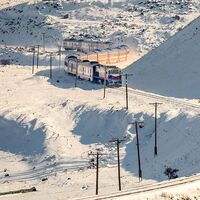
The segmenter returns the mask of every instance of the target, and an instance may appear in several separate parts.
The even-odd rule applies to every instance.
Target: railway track
[[[184,184],[200,181],[200,174],[196,174],[188,177],[183,177],[171,180],[163,181],[159,183],[145,185],[136,187],[130,190],[119,192],[112,193],[110,194],[106,194],[95,196],[86,197],[77,199],[73,199],[76,200],[95,200],[114,199],[120,199],[123,197],[127,196],[135,197],[133,196],[142,193],[152,192],[158,190],[173,187],[178,186]]]
[[[148,98],[154,100],[158,101],[162,103],[170,103],[180,107],[184,107],[194,109],[200,110],[200,105],[193,103],[186,101],[188,100],[183,100],[172,97],[166,97],[151,93],[144,92],[140,90],[134,89],[130,89],[130,87],[128,91],[130,95],[131,94],[134,94]],[[125,92],[125,88],[118,88],[118,90]]]

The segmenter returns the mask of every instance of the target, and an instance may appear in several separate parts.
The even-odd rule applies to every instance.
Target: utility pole
[[[154,152],[154,156],[157,156],[157,109],[158,105],[161,105],[163,103],[154,102],[156,103],[150,103],[150,105],[154,105],[155,107],[155,139]]]
[[[108,67],[104,66],[104,92],[103,99],[105,99],[106,93],[106,78],[107,72],[107,68]]]
[[[35,46],[32,47],[33,54],[32,67],[32,75],[34,73],[34,69],[35,61]]]
[[[52,79],[52,53],[50,53],[50,79]]]
[[[119,150],[119,146],[121,142],[126,141],[118,138],[116,139],[114,139],[109,142],[115,142],[117,145],[117,150],[118,164],[118,179],[119,187],[119,191],[121,191],[121,179],[120,164],[120,157]]]
[[[42,33],[43,37],[42,36],[43,40],[43,50],[45,53],[45,33]]]
[[[40,45],[38,45],[37,48],[37,68],[38,70],[39,60],[39,51]]]
[[[58,46],[59,50],[59,70],[60,72],[61,64],[61,45]]]
[[[102,153],[100,153],[97,149],[97,152],[95,153],[92,152],[87,155],[97,156],[96,157],[96,195],[98,195],[98,190],[99,186],[98,182],[99,184],[99,158],[103,155],[107,155]]]
[[[75,87],[77,87],[77,83],[78,75],[78,60],[77,58],[76,65],[76,70],[75,83]]]
[[[122,74],[122,76],[125,76],[125,80],[126,94],[126,108],[128,111],[128,76],[132,76],[134,74],[130,74],[124,73],[126,74]]]
[[[145,123],[143,122],[136,121],[128,124],[135,124],[136,135],[137,145],[136,143],[137,147],[137,153],[138,157],[137,155],[138,159],[138,169],[139,181],[142,181],[142,170],[141,166],[140,153],[139,142],[138,127],[139,125],[143,125]]]

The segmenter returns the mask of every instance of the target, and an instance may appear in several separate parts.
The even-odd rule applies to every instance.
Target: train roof
[[[81,39],[69,38],[65,38],[64,41],[77,42],[82,42],[89,43],[93,42],[91,43],[102,44],[108,44],[112,45],[113,43],[108,41],[104,42],[105,41],[101,41],[87,40]]]
[[[91,64],[98,64],[99,66],[99,62],[95,61],[90,61]]]
[[[66,58],[70,59],[74,58],[77,59],[77,56],[71,55]]]

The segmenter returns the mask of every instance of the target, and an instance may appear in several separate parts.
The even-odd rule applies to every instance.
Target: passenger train
[[[66,50],[76,50],[84,52],[88,52],[93,51],[98,49],[99,50],[108,49],[106,48],[111,48],[113,44],[110,42],[106,42],[90,41],[84,40],[68,39],[64,39],[63,42],[63,48]]]
[[[95,61],[83,60],[78,59],[76,56],[69,56],[65,58],[65,68],[64,68],[66,72],[73,75],[78,77],[78,78],[87,80],[89,81],[103,84],[105,79],[107,87],[108,86],[121,86],[122,84],[121,72],[120,68],[119,68],[115,66],[109,66],[103,65]]]

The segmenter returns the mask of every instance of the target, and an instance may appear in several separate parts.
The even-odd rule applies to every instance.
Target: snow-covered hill
[[[162,1],[156,0],[124,1],[117,1],[113,0],[111,4],[103,1],[47,1],[21,1],[15,1],[1,0],[0,18],[1,44],[18,45],[35,45],[42,44],[42,33],[46,33],[45,37],[47,45],[51,46],[55,46],[62,42],[63,38],[68,37],[85,38],[89,38],[97,40],[109,40],[116,42],[116,44],[125,43],[132,47],[136,48],[141,55],[156,47],[190,22],[199,14],[200,5],[199,1],[193,0],[192,1],[184,0],[180,1],[176,0],[166,0]]]
[[[152,51],[141,59],[132,65],[128,67],[125,71],[129,73],[133,73],[135,75],[129,78],[129,82],[130,86],[136,88],[155,93],[162,95],[183,98],[196,99],[200,98],[199,92],[199,88],[200,82],[199,77],[200,71],[199,62],[200,42],[199,44],[200,36],[200,19],[199,17],[185,28],[156,49]]]
[[[62,70],[56,69],[58,56],[54,55],[53,66],[53,78],[49,80],[49,54],[41,54],[39,59],[40,67],[35,69],[35,74],[31,74],[32,56],[30,45],[43,45],[43,33],[45,36],[46,50],[49,51],[61,44],[64,37],[88,38],[98,40],[114,41],[116,44],[125,43],[137,50],[141,56],[153,49],[153,51],[133,65],[124,70],[133,73],[133,77],[129,77],[129,85],[156,93],[178,97],[198,98],[198,64],[199,18],[186,28],[181,30],[199,14],[199,1],[157,0],[113,1],[109,3],[102,1],[51,1],[1,0],[0,21],[0,59],[11,59],[11,67],[0,65],[0,192],[36,186],[38,192],[34,194],[24,194],[20,196],[14,196],[0,197],[2,199],[39,199],[43,200],[70,199],[94,194],[95,188],[95,178],[94,159],[87,154],[92,151],[101,150],[108,155],[101,157],[100,168],[99,193],[117,192],[117,174],[116,145],[109,142],[113,138],[118,137],[126,140],[120,146],[122,190],[157,182],[167,179],[163,171],[168,167],[179,169],[178,176],[186,176],[199,172],[200,158],[199,139],[199,110],[167,102],[159,107],[158,132],[158,157],[154,157],[153,153],[154,143],[154,108],[148,104],[158,100],[129,93],[129,111],[125,109],[125,94],[124,90],[112,88],[106,88],[106,98],[102,99],[103,93],[102,86],[78,79],[78,87],[74,89],[74,78],[66,74]],[[143,177],[143,181],[138,184],[138,174],[135,129],[129,123],[139,119],[145,122],[144,127],[139,129],[140,146]],[[155,49],[160,43],[163,43],[159,48]],[[176,33],[175,37],[166,40]],[[191,80],[189,84],[185,84],[187,80]],[[48,179],[42,181],[43,177]]]

